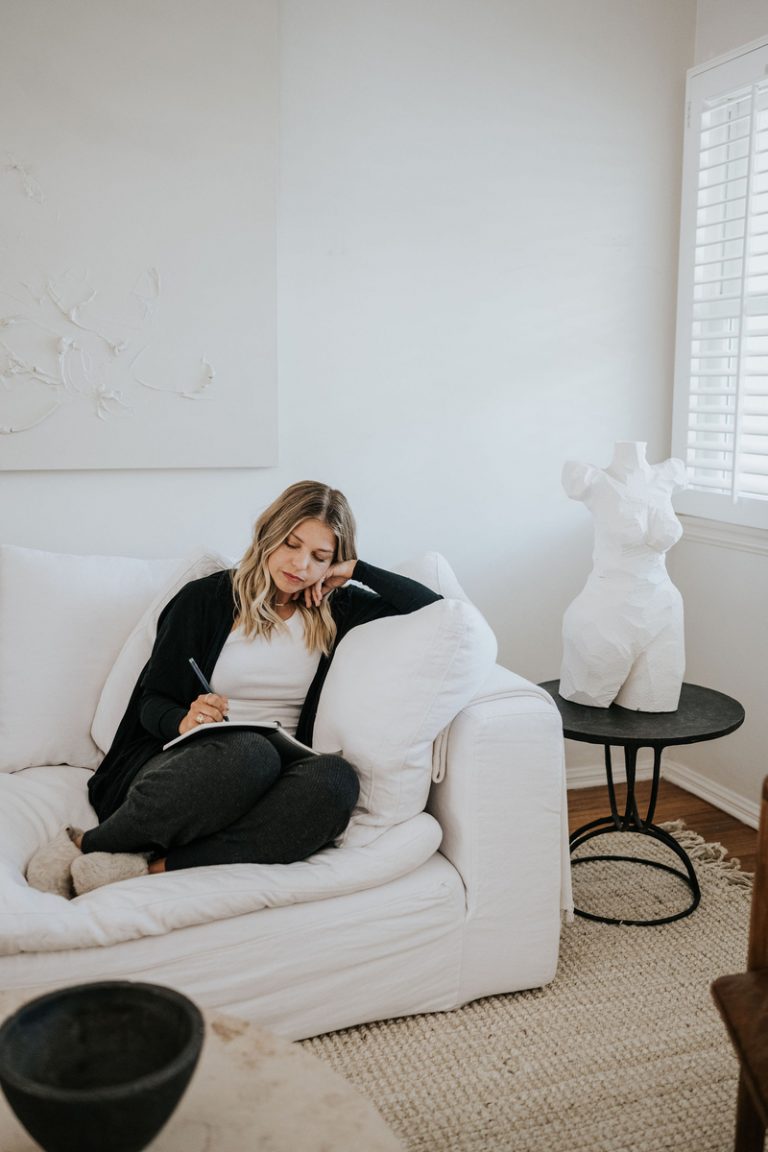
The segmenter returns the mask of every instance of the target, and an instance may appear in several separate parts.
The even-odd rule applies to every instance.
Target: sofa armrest
[[[461,712],[435,745],[435,782],[431,787],[428,809],[443,826],[441,850],[461,875],[466,891],[467,918],[462,973],[465,999],[499,992],[499,968],[517,955],[516,967],[524,974],[520,988],[538,986],[553,978],[557,962],[561,912],[572,913],[563,737],[560,715],[552,699],[543,689],[497,665],[481,691]]]

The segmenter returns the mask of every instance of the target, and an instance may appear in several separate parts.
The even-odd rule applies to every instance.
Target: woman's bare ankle
[[[165,866],[165,859],[162,858],[149,863],[149,874],[155,874],[164,873],[166,869]]]
[[[66,830],[71,841],[75,846],[78,849],[82,851],[82,843],[84,832],[79,829],[69,826],[68,826]]]

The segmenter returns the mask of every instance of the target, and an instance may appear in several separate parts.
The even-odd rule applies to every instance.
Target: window
[[[673,453],[687,462],[689,488],[676,499],[677,510],[712,519],[768,529],[768,43],[767,39],[689,72],[686,101],[673,437]]]

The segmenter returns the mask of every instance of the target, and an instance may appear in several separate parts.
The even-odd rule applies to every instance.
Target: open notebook
[[[202,724],[178,736],[164,745],[163,750],[216,729],[234,730],[251,729],[264,735],[273,745],[279,753],[283,764],[319,754],[313,749],[299,741],[292,735],[277,721],[247,721],[237,722],[222,721]]]

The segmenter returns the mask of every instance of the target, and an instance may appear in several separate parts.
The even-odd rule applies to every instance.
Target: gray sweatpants
[[[282,767],[278,752],[264,736],[249,730],[217,731],[156,754],[139,770],[121,807],[97,827],[84,833],[83,852],[147,852],[154,858],[165,857],[167,870],[223,863],[289,863],[306,858],[338,838],[347,825],[360,791],[356,770],[341,757],[329,755],[313,756]]]

